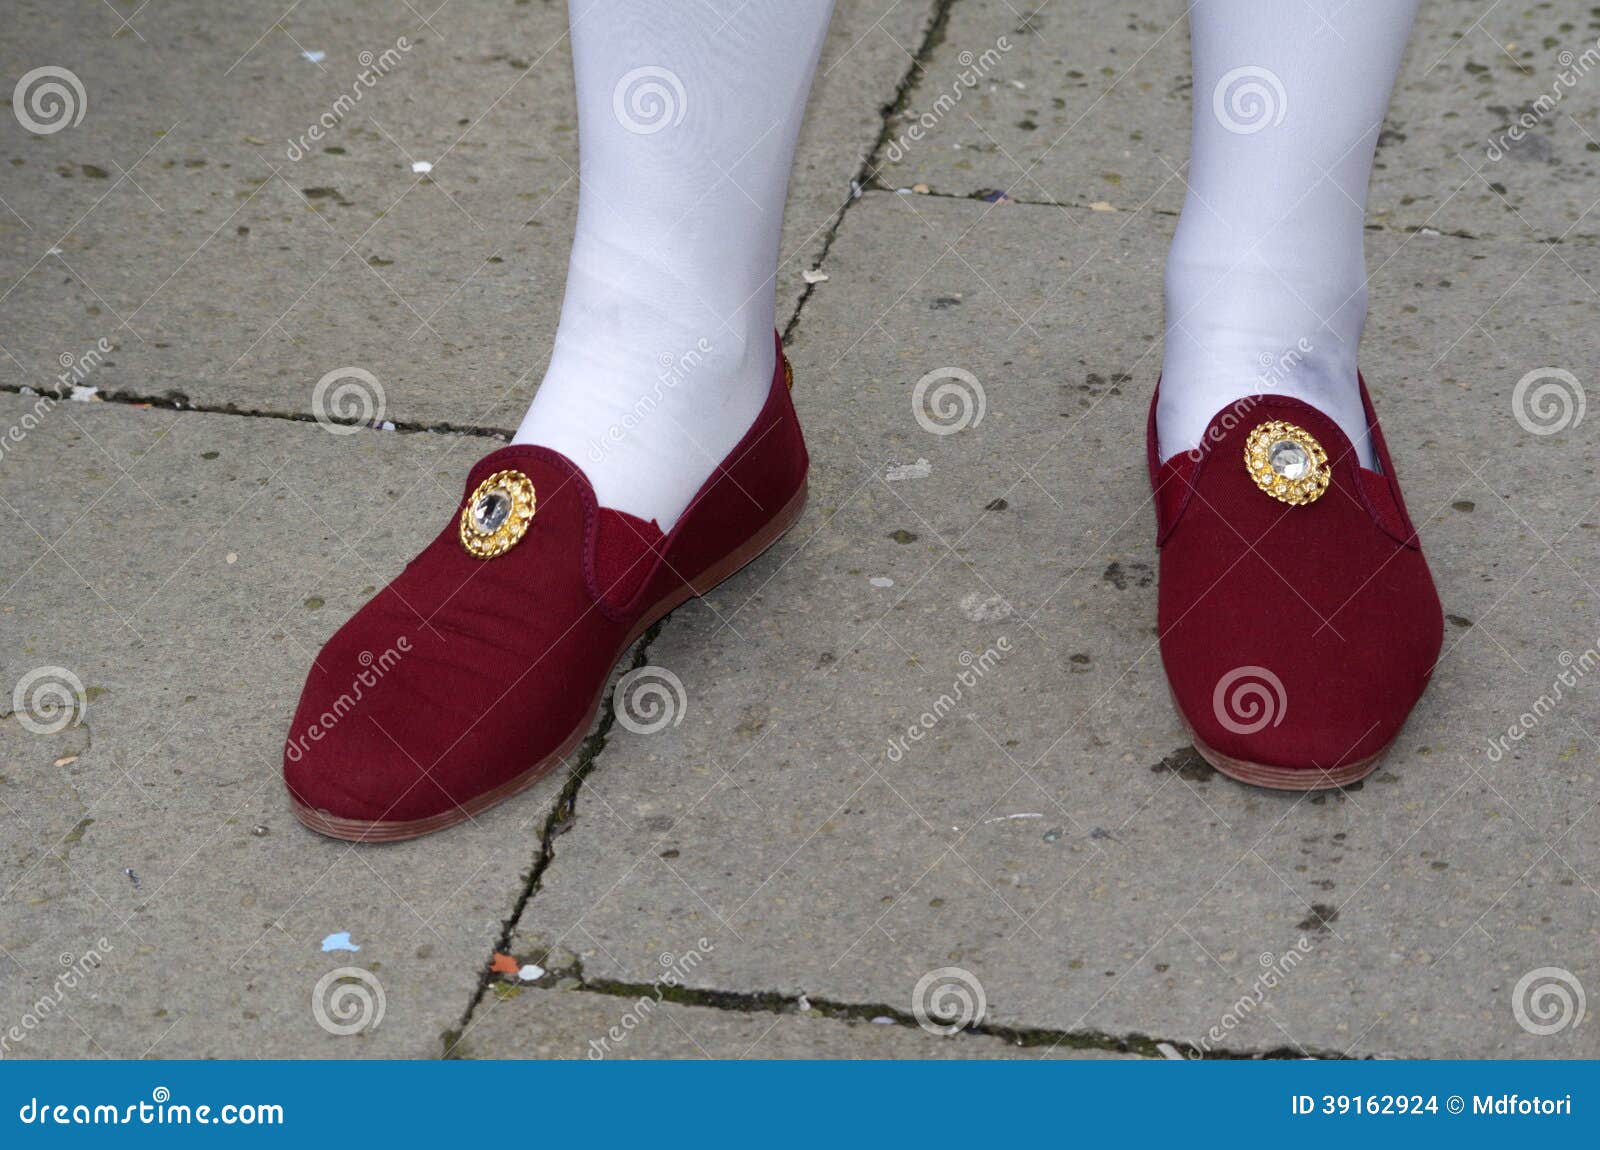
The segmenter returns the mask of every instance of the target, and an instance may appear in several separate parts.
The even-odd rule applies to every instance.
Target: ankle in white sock
[[[565,454],[585,471],[601,504],[656,522],[668,531],[699,488],[747,431],[765,401],[773,374],[774,281],[784,200],[806,97],[831,10],[831,0],[779,4],[710,0],[684,5],[648,0],[569,0],[580,133],[579,213],[560,322],[547,372],[512,442],[544,445]]]
[[[1198,446],[1213,415],[1244,396],[1270,391],[1302,399],[1331,417],[1349,437],[1364,467],[1375,465],[1357,382],[1357,353],[1368,304],[1363,244],[1365,199],[1376,145],[1417,0],[1201,0],[1190,9],[1194,104],[1189,188],[1166,268],[1166,339],[1156,431],[1164,458]]]

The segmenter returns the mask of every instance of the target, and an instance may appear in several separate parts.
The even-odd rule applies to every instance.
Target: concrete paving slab
[[[889,187],[928,184],[935,192],[966,197],[998,189],[1024,200],[1177,211],[1184,199],[1192,82],[1184,3],[1170,0],[1152,5],[1109,0],[1023,11],[1003,0],[962,0],[953,6],[948,30],[893,132],[904,144],[879,175]],[[1380,145],[1369,205],[1369,224],[1404,231],[1421,227],[1485,236],[1593,238],[1600,230],[1589,211],[1600,194],[1600,88],[1584,79],[1600,60],[1600,22],[1555,8],[1490,6],[1468,0],[1443,0],[1422,5]],[[1316,113],[1294,101],[1293,77],[1282,77],[1286,115]]]
[[[1538,985],[1600,985],[1600,836],[1593,830],[1597,753],[1594,466],[1576,413],[1517,408],[1517,391],[1595,362],[1593,229],[1586,224],[1596,97],[1580,83],[1490,170],[1468,164],[1592,30],[1539,11],[1479,13],[1454,0],[1426,7],[1379,160],[1367,368],[1446,602],[1448,647],[1434,686],[1384,769],[1358,789],[1300,800],[1237,788],[1197,761],[1169,710],[1154,646],[1154,560],[1142,462],[1144,408],[1160,354],[1159,280],[1185,151],[1187,66],[1178,15],[1092,1],[1077,15],[955,0],[910,108],[1006,34],[1015,36],[993,76],[889,170],[944,195],[866,194],[827,232],[936,4],[840,0],[797,171],[785,236],[785,297],[826,247],[829,279],[810,292],[791,349],[815,463],[807,518],[771,555],[668,622],[642,655],[682,684],[677,724],[649,735],[613,727],[569,821],[550,828],[554,781],[446,836],[360,851],[300,831],[277,785],[282,732],[316,646],[433,534],[489,437],[329,432],[309,422],[0,397],[0,688],[26,686],[34,713],[0,695],[0,1042],[6,1055],[585,1057],[674,956],[710,944],[674,1000],[614,1051],[626,1055],[992,1057],[1177,1046],[1187,1053],[1597,1056],[1594,1020],[1537,1035]],[[389,420],[504,430],[525,405],[554,321],[572,211],[573,140],[562,6],[454,3],[438,12],[305,7],[279,22],[185,2],[122,17],[78,0],[23,8],[0,51],[5,76],[55,60],[87,80],[91,111],[76,128],[38,137],[0,116],[8,180],[0,210],[6,387],[85,384],[115,395],[302,415],[325,372],[359,365],[382,380]],[[479,982],[510,916],[509,950],[562,970],[554,990]],[[389,48],[393,64],[317,148],[289,147]],[[908,1020],[981,995],[983,1033],[935,1040]],[[976,203],[1000,160],[1031,165],[1039,205]],[[374,1001],[382,988],[383,1022],[340,1037],[338,1010]],[[975,401],[916,412],[919,379]],[[555,859],[517,916],[546,829]]]
[[[284,737],[303,674],[320,641],[413,554],[451,511],[465,466],[491,444],[459,436],[327,433],[315,424],[66,402],[37,412],[34,399],[0,396],[0,508],[7,545],[0,549],[0,871],[0,1031],[8,1056],[439,1056],[443,1032],[459,1023],[533,861],[557,783],[550,781],[451,836],[356,851],[303,830],[291,815],[278,777]],[[320,1027],[312,1002],[319,982],[348,967],[322,990],[329,1024],[382,993],[383,1013],[360,1032],[339,1036]],[[344,932],[359,950],[323,950],[326,937]]]
[[[89,111],[76,127],[38,136],[9,115],[0,121],[0,160],[10,165],[0,226],[0,276],[8,313],[6,384],[56,387],[63,355],[77,358],[106,339],[116,352],[90,382],[103,392],[229,410],[308,413],[317,381],[335,369],[357,366],[378,379],[386,418],[406,425],[514,429],[542,373],[559,309],[576,206],[576,132],[565,4],[504,4],[459,0],[425,17],[407,6],[301,6],[288,16],[248,8],[221,19],[216,5],[189,1],[143,11],[127,25],[97,1],[23,5],[0,52],[4,75],[20,75],[44,61],[71,68],[84,82]],[[792,308],[881,126],[881,106],[890,103],[932,16],[933,0],[840,0],[815,87],[786,210],[779,312]]]
[[[1032,1058],[1095,1060],[1135,1058],[1139,1055],[1064,1046],[1028,1045],[964,1031],[950,1036],[933,1035],[884,1015],[846,1019],[792,1007],[773,1010],[722,1009],[664,1001],[648,990],[629,997],[570,990],[502,986],[479,1006],[480,1017],[451,1056],[464,1058],[611,1059],[713,1058],[720,1059],[982,1059]]]
[[[910,1007],[927,972],[960,967],[982,985],[994,1024],[1158,1038],[1241,1053],[1594,1056],[1592,1026],[1538,1038],[1517,1024],[1511,994],[1526,973],[1557,966],[1592,986],[1600,907],[1595,896],[1593,807],[1600,700],[1582,686],[1500,758],[1487,748],[1600,633],[1586,557],[1595,525],[1591,462],[1580,434],[1524,432],[1511,411],[1516,381],[1541,365],[1589,362],[1597,348],[1573,292],[1552,306],[1539,278],[1559,264],[1592,280],[1592,249],[1372,233],[1373,315],[1366,360],[1451,621],[1446,652],[1432,687],[1383,769],[1362,786],[1315,798],[1258,792],[1222,780],[1196,759],[1169,707],[1154,644],[1154,555],[1143,458],[1143,418],[1160,348],[1156,290],[1170,219],[871,193],[849,215],[795,340],[796,393],[813,447],[813,497],[805,518],[764,567],[676,614],[643,656],[682,682],[677,724],[647,735],[616,730],[579,797],[577,817],[516,930],[520,952],[571,951],[589,978],[648,983],[658,956],[709,937],[716,951],[687,977],[691,987]],[[958,434],[930,434],[914,416],[914,385],[926,372],[970,371],[985,414]]]

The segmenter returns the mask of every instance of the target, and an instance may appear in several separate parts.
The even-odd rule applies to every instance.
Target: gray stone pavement
[[[1198,763],[1169,707],[1154,644],[1154,553],[1143,469],[1143,415],[1160,357],[1160,265],[1183,189],[1189,83],[1181,3],[840,0],[803,140],[786,221],[780,302],[813,459],[811,504],[798,527],[762,560],[646,637],[631,661],[667,669],[684,685],[679,725],[635,735],[605,710],[574,768],[462,827],[412,843],[365,849],[318,839],[292,820],[278,782],[282,734],[317,644],[437,531],[469,465],[515,423],[537,380],[556,315],[575,198],[576,151],[561,3],[299,4],[288,15],[240,4],[19,4],[0,50],[7,85],[42,64],[72,69],[89,101],[82,123],[42,135],[0,116],[0,520],[0,1029],[7,1056],[556,1057],[640,1057],[1155,1057],[1175,1053],[1565,1057],[1600,1056],[1594,1018],[1541,1037],[1517,1022],[1514,987],[1543,967],[1600,988],[1600,840],[1594,819],[1600,700],[1585,679],[1500,758],[1486,749],[1600,636],[1591,559],[1600,517],[1586,424],[1535,436],[1513,418],[1512,388],[1538,367],[1587,373],[1596,356],[1596,82],[1581,79],[1501,161],[1484,151],[1597,33],[1579,6],[1515,11],[1457,0],[1426,4],[1379,157],[1369,235],[1372,307],[1365,361],[1450,617],[1433,687],[1382,770],[1357,789],[1303,798],[1242,789]],[[317,380],[348,365],[373,373],[397,430],[333,434],[310,419]],[[930,434],[914,417],[913,383],[947,367],[972,373],[985,394],[983,420],[955,435]],[[979,1024],[951,1039],[918,1028],[914,988],[940,968],[960,968],[986,1002]],[[322,142],[285,152],[402,35],[409,46]],[[60,729],[14,708],[10,690],[45,668],[78,697]],[[984,674],[926,740],[890,748],[971,662]],[[382,999],[382,1021],[343,1036],[318,1023],[321,997]],[[908,128],[974,66],[985,75],[915,141]],[[87,402],[48,402],[66,357],[86,365]],[[539,977],[487,973],[498,951]]]
[[[1190,101],[1187,30],[1172,18],[1181,5],[1139,5],[1109,0],[1035,6],[961,1],[954,5],[948,35],[927,61],[926,107],[969,66],[997,82],[971,93],[941,122],[935,143],[885,167],[886,179],[956,196],[1003,188],[1016,200],[1176,211],[1183,202]],[[1400,231],[1424,227],[1472,234],[1543,238],[1568,232],[1592,238],[1600,226],[1588,213],[1600,175],[1600,91],[1592,84],[1560,85],[1563,48],[1578,57],[1594,44],[1595,16],[1575,3],[1511,12],[1487,0],[1423,0],[1382,139],[1369,201],[1369,220]],[[1562,96],[1534,134],[1508,143],[1504,134],[1524,106],[1557,90]],[[998,66],[986,67],[982,54],[1003,40]],[[1486,164],[1486,151],[1497,141],[1504,158]],[[1577,76],[1595,61],[1565,61]]]

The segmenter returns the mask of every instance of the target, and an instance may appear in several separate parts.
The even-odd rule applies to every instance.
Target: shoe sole
[[[586,737],[594,722],[609,683],[609,677],[601,685],[582,722],[565,737],[555,752],[519,775],[447,811],[422,819],[403,821],[350,819],[309,807],[291,795],[292,810],[299,821],[313,831],[339,840],[374,843],[402,841],[417,838],[458,824],[527,789],[564,762]],[[808,491],[805,480],[786,506],[743,545],[653,605],[630,632],[613,657],[613,664],[621,659],[643,633],[689,599],[705,595],[765,552],[793,526],[802,513]]]
[[[1174,701],[1174,710],[1197,752],[1220,773],[1239,782],[1266,789],[1282,791],[1306,792],[1347,787],[1365,778],[1377,768],[1388,748],[1383,748],[1366,758],[1328,770],[1316,768],[1288,768],[1238,759],[1224,754],[1205,744],[1196,733]]]
[[[1328,771],[1312,768],[1286,768],[1231,758],[1209,747],[1196,738],[1194,744],[1196,751],[1219,772],[1237,781],[1261,788],[1282,791],[1306,792],[1347,787],[1362,780],[1373,772],[1382,760],[1384,752]]]

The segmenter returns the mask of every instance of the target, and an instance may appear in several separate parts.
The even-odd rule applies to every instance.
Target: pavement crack
[[[493,951],[511,953],[513,939],[524,910],[541,888],[543,877],[555,860],[555,841],[576,816],[578,795],[606,746],[609,733],[615,721],[614,692],[607,691],[597,725],[580,746],[574,763],[552,807],[546,816],[540,837],[540,847],[517,900],[502,926]],[[475,992],[457,1028],[443,1032],[443,1057],[449,1060],[469,1029],[475,1012],[496,978],[487,960],[483,966]],[[636,670],[647,666],[649,650],[665,624],[665,617],[648,628],[637,642],[629,669]]]
[[[1058,200],[1047,196],[1033,197],[1017,194],[1004,188],[980,188],[969,192],[947,191],[920,185],[924,190],[912,191],[887,185],[876,180],[870,184],[861,185],[864,191],[906,194],[933,199],[994,203],[1001,196],[1007,206],[1046,207],[1071,211],[1124,214],[1141,214],[1178,219],[1181,214],[1179,210],[1159,207],[1147,203],[1131,209],[1114,207],[1103,201]],[[1458,228],[1445,229],[1422,224],[1391,224],[1369,220],[1364,226],[1364,231],[1412,236],[1418,235],[1476,241],[1504,239],[1499,235],[1485,235]],[[1530,242],[1549,245],[1562,242],[1559,236]]]
[[[555,857],[554,840],[575,815],[577,798],[586,778],[595,768],[615,718],[614,697],[608,691],[598,727],[581,746],[577,760],[545,822],[538,855],[515,905],[504,922],[495,949],[509,954],[517,925],[526,907],[541,888],[543,877]],[[882,154],[893,137],[893,120],[908,107],[911,96],[921,78],[925,62],[943,41],[955,0],[935,0],[927,29],[890,101],[882,107],[879,131],[852,184],[852,192],[830,222],[815,264],[822,265],[851,206],[874,180]],[[443,1032],[443,1057],[450,1058],[471,1026],[473,1016],[495,979],[486,961],[474,994],[457,1028]],[[636,645],[632,669],[647,665],[649,648],[665,623],[665,617],[650,628]],[[784,343],[790,339],[816,286],[808,283],[781,332]],[[509,439],[509,433],[495,429],[486,433]],[[306,419],[310,416],[295,414],[276,417]]]
[[[312,412],[241,407],[233,403],[215,404],[193,402],[186,394],[172,390],[159,394],[142,394],[125,388],[97,392],[91,403],[102,402],[133,407],[312,423],[331,423],[338,426],[370,426],[349,421],[318,419]],[[437,421],[389,420],[390,427],[369,429],[410,433],[431,433],[475,436],[510,441],[515,429]],[[0,385],[0,392],[29,397],[44,395],[58,402],[67,402],[70,398],[66,392],[44,391],[24,385]]]
[[[829,224],[814,265],[819,268],[823,266],[848,212],[868,188],[882,188],[878,173],[884,153],[894,137],[894,120],[909,107],[912,95],[920,83],[927,63],[936,49],[944,42],[952,11],[958,0],[935,0],[928,26],[890,100],[881,107],[879,133],[852,181],[850,193]],[[809,282],[799,296],[792,313],[782,331],[782,339],[787,344],[797,327],[803,311],[818,286]]]
[[[1086,1028],[1067,1029],[1004,1025],[978,1020],[945,1037],[928,1031],[911,1011],[885,1004],[851,1003],[806,995],[806,1010],[802,1010],[800,997],[773,992],[738,992],[587,977],[579,967],[568,970],[550,970],[536,987],[553,992],[591,993],[628,1000],[653,1000],[738,1013],[807,1014],[841,1021],[890,1023],[938,1037],[962,1038],[970,1036],[995,1038],[1021,1048],[1047,1050],[1060,1048],[1137,1055],[1155,1059],[1168,1059],[1176,1055],[1189,1060],[1352,1060],[1341,1051],[1322,1051],[1293,1046],[1257,1049],[1204,1051],[1190,1042],[1135,1032],[1117,1034]]]

